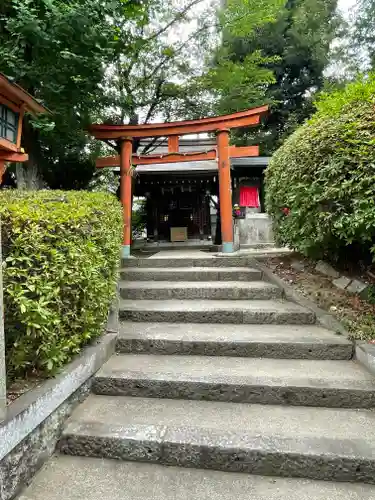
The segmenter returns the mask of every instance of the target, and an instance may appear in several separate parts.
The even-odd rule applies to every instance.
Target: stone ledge
[[[10,500],[23,488],[36,472],[53,453],[61,432],[62,425],[77,404],[88,395],[90,389],[92,377],[114,352],[117,334],[108,332],[116,327],[111,317],[112,311],[109,315],[105,334],[96,344],[88,347],[55,378],[47,380],[38,387],[23,395],[8,407],[5,420],[0,423],[0,500]]]
[[[361,364],[367,368],[367,370],[375,376],[375,344],[357,341],[355,348],[355,354],[357,359]]]
[[[364,439],[359,437],[350,441],[325,437],[300,436],[293,438],[276,435],[254,435],[250,432],[205,428],[193,426],[147,425],[138,424],[128,425],[114,425],[80,422],[71,422],[66,429],[60,442],[60,452],[66,455],[92,457],[130,461],[158,463],[169,466],[202,469],[213,469],[229,472],[240,472],[249,474],[291,477],[300,477],[319,480],[374,483],[374,460],[371,454],[371,445]]]
[[[8,407],[6,418],[0,425],[0,461],[6,455],[31,432],[56,410],[60,405],[80,388],[102,365],[114,352],[117,334],[107,333],[94,345],[88,347],[55,378],[46,381],[40,386],[24,394]]]
[[[337,279],[340,275],[340,273],[334,269],[331,265],[325,262],[326,261],[319,260],[315,266],[315,270],[320,273],[331,278]]]

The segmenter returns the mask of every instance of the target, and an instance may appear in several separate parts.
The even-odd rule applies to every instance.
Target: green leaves
[[[275,232],[279,242],[297,249],[310,256],[337,259],[341,258],[353,248],[366,258],[375,244],[375,144],[373,140],[375,136],[374,102],[375,84],[375,74],[348,85],[345,89],[321,96],[317,104],[318,111],[311,120],[297,130],[274,155],[267,171],[267,181],[266,200],[267,208],[274,220]],[[285,205],[291,209],[291,215],[287,218],[282,216],[280,211]]]
[[[275,21],[280,11],[285,5],[285,0],[226,0],[224,9],[221,14],[221,24],[226,32],[235,37],[244,37],[254,35],[254,30],[264,25]]]
[[[122,223],[120,205],[112,195],[101,193],[42,191],[35,193],[4,191],[0,194],[4,257],[4,289],[7,368],[11,377],[18,377],[34,372],[48,376],[54,373],[92,339],[101,334],[115,288]]]
[[[337,26],[335,10],[337,5],[337,0],[298,0],[294,1],[260,0],[228,0],[222,14],[223,42],[216,59],[217,70],[223,75],[219,82],[213,82],[219,90],[219,104],[217,108],[219,112],[230,112],[262,104],[270,104],[271,110],[264,123],[252,131],[244,130],[235,133],[236,142],[243,144],[259,144],[263,155],[269,155],[313,112],[312,97],[324,84],[323,72],[327,65],[331,42],[335,35]]]
[[[104,102],[102,85],[104,81],[106,69],[117,57],[118,44],[113,40],[117,32],[116,19],[125,19],[129,26],[140,14],[140,9],[136,2],[125,0],[1,0],[0,5],[0,70],[10,76],[49,108],[52,114],[43,120],[27,118],[23,133],[24,145],[35,168],[50,187],[65,187],[74,188],[84,186],[94,171],[93,166],[87,168],[88,149],[87,145],[89,141],[85,129],[90,121],[101,112]],[[68,162],[70,167],[70,175],[66,174]],[[129,27],[122,34],[129,33]]]

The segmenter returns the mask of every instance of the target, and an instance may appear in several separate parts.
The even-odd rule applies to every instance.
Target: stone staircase
[[[60,453],[47,464],[24,494],[23,499],[139,500],[233,500],[239,498],[247,500],[375,500],[375,382],[372,376],[352,359],[353,345],[342,337],[318,326],[313,312],[283,299],[281,289],[263,281],[260,270],[250,268],[251,262],[233,257],[161,258],[157,256],[146,259],[131,259],[124,262],[120,285],[120,331],[116,353],[94,377],[91,395],[76,410],[66,425],[59,447]]]

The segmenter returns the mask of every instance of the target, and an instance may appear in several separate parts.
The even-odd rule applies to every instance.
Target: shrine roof
[[[23,103],[28,111],[34,114],[39,113],[47,113],[50,111],[44,106],[36,99],[21,87],[5,75],[0,72],[0,94],[2,94],[10,101],[20,108]]]
[[[188,174],[194,172],[210,172],[214,173],[218,171],[218,163],[214,159],[209,161],[184,162],[182,163],[170,163],[151,165],[141,165],[137,166],[136,171],[138,174],[184,173]],[[271,157],[247,157],[243,158],[231,158],[231,168],[244,167],[266,167],[269,163]],[[119,167],[116,167],[112,170],[119,172]]]

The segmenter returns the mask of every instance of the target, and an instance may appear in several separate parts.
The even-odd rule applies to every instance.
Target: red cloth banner
[[[260,208],[259,192],[257,187],[253,186],[241,186],[240,189],[240,201],[239,205],[243,207]]]

